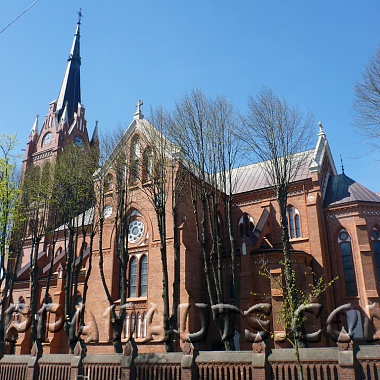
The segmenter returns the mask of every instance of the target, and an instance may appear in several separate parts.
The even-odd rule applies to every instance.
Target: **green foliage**
[[[52,205],[56,210],[62,223],[72,224],[74,218],[85,211],[92,206],[94,198],[94,188],[92,175],[96,168],[97,164],[95,156],[91,150],[87,147],[79,148],[73,145],[68,145],[63,152],[58,158],[55,167],[52,194]]]
[[[322,294],[339,278],[337,277],[326,283],[322,277],[317,277],[310,267],[310,272],[313,276],[314,282],[309,284],[306,288],[297,288],[296,275],[294,270],[290,268],[291,277],[291,281],[287,281],[285,277],[285,262],[278,263],[284,268],[278,276],[273,276],[270,272],[267,262],[263,260],[261,269],[259,274],[269,279],[271,283],[271,287],[282,293],[282,303],[277,315],[277,321],[284,331],[286,339],[292,346],[295,350],[298,371],[301,379],[305,378],[304,377],[299,351],[300,346],[299,343],[302,338],[302,331],[307,318],[306,314],[302,312],[307,306],[317,301]],[[274,338],[273,332],[270,332],[272,338]]]
[[[339,278],[337,277],[326,283],[322,277],[316,278],[317,277],[314,272],[310,269],[310,271],[315,281],[311,283],[305,288],[298,288],[296,285],[296,275],[294,270],[291,271],[293,279],[292,283],[295,289],[288,288],[285,281],[283,271],[277,276],[272,275],[268,267],[267,262],[263,261],[261,271],[260,269],[259,274],[269,279],[272,287],[282,293],[282,304],[277,316],[277,322],[284,330],[287,339],[293,346],[295,345],[294,334],[297,327],[302,327],[308,318],[302,313],[297,316],[296,310],[315,302],[319,299],[319,297]],[[292,292],[296,291],[298,301],[296,305],[293,301]],[[283,267],[284,263],[279,262]]]
[[[16,205],[18,194],[18,183],[16,173],[16,156],[12,153],[17,143],[15,135],[0,135],[0,246],[1,268],[3,271],[4,265],[4,259],[8,251],[10,239],[10,235],[16,210]]]

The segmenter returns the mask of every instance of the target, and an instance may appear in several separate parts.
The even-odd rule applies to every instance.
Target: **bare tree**
[[[171,135],[175,142],[182,148],[184,156],[184,166],[188,172],[189,184],[195,219],[197,239],[201,249],[207,289],[214,320],[218,328],[226,350],[234,350],[233,331],[233,319],[229,314],[229,309],[222,306],[230,302],[226,293],[228,275],[223,271],[223,264],[231,263],[235,294],[234,299],[235,305],[239,304],[239,279],[234,234],[231,217],[233,185],[231,171],[235,163],[237,147],[233,138],[232,130],[237,126],[232,105],[223,96],[211,101],[199,90],[193,90],[190,94],[185,96],[177,103],[172,122]],[[222,223],[226,226],[227,234],[223,234]]]
[[[145,122],[142,134],[142,142],[144,146],[144,154],[142,158],[142,177],[140,181],[140,188],[146,195],[155,210],[160,239],[160,247],[163,282],[162,294],[163,304],[164,343],[167,351],[174,351],[174,336],[173,331],[177,326],[177,312],[179,303],[180,269],[180,254],[179,235],[178,208],[184,186],[184,178],[180,169],[178,160],[180,151],[179,147],[170,142],[167,137],[170,120],[170,115],[161,107],[151,110],[150,123]],[[167,217],[172,217],[173,224],[174,268],[172,300],[170,312],[169,282],[167,242],[168,233],[167,228]]]
[[[130,221],[132,194],[130,187],[130,181],[131,177],[128,174],[130,167],[129,153],[129,148],[126,137],[120,128],[112,135],[107,135],[102,138],[102,151],[103,163],[102,167],[95,175],[95,193],[97,201],[96,213],[99,217],[99,267],[102,283],[109,305],[110,319],[113,332],[113,343],[115,353],[122,353],[122,333],[126,315],[125,306],[128,294],[128,290],[127,271],[129,259],[128,248],[128,233]],[[106,227],[113,229],[115,235],[114,248],[116,258],[120,269],[119,274],[119,291],[116,295],[112,293],[104,272],[104,256],[103,243],[105,224],[105,219],[109,217],[107,214],[107,209],[111,210],[115,213],[115,217],[111,219],[111,226]],[[120,306],[117,310],[116,301],[120,299]],[[134,339],[131,335],[130,339]]]
[[[371,58],[364,71],[361,82],[356,82],[354,89],[355,90],[353,105],[354,121],[358,126],[358,132],[366,137],[369,144],[378,149],[379,148],[380,126],[380,46],[375,55]]]
[[[285,295],[292,316],[299,306],[295,274],[292,268],[291,259],[291,248],[289,240],[289,232],[287,214],[289,185],[296,177],[307,156],[306,150],[311,142],[312,116],[308,113],[305,117],[297,107],[290,107],[286,101],[279,98],[272,90],[263,88],[256,97],[250,97],[248,104],[248,114],[244,121],[244,127],[241,133],[248,149],[259,161],[275,194],[279,208],[280,220],[282,235]],[[304,345],[302,335],[301,328],[297,327],[293,334],[296,343],[296,347]]]

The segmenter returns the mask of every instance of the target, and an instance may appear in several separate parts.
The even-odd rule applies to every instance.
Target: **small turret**
[[[98,121],[96,121],[95,127],[93,132],[92,137],[90,141],[90,145],[93,146],[97,144],[99,144],[98,126]]]
[[[33,140],[33,139],[37,134],[38,136],[38,121],[39,115],[36,115],[36,118],[31,130],[29,137],[29,140]]]

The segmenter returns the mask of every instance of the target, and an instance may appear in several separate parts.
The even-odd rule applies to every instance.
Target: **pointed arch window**
[[[148,258],[147,254],[137,254],[137,256],[133,255],[130,259],[129,264],[129,285],[128,298],[147,297],[148,279]]]
[[[144,338],[146,337],[147,329],[147,322],[146,324],[147,315],[145,311],[143,314],[142,320],[142,324],[141,328],[142,332],[141,333],[141,337]]]
[[[376,270],[377,278],[379,286],[380,286],[380,234],[377,228],[373,228],[372,232],[371,233],[371,239],[373,248],[374,260]]]
[[[129,297],[137,297],[137,273],[138,265],[137,258],[133,255],[130,261],[129,281]]]
[[[338,241],[339,246],[342,259],[344,277],[346,288],[346,296],[357,296],[358,294],[356,280],[354,265],[352,253],[351,240],[350,236],[345,229],[342,229],[339,234]]]
[[[134,312],[132,312],[131,318],[130,335],[130,336],[135,337],[136,318],[136,316]]]
[[[240,217],[239,224],[239,228],[240,238],[243,238],[241,237],[245,236],[249,237],[253,232],[255,227],[253,218],[248,214],[246,213],[245,212],[241,218]]]
[[[132,141],[131,152],[131,179],[132,183],[136,183],[138,181],[139,177],[139,165],[141,153],[141,149],[140,140],[138,136],[135,136]]]
[[[147,147],[144,152],[144,180],[147,181],[151,180],[153,175],[153,156],[152,149],[149,147]]]
[[[287,211],[288,215],[289,234],[291,239],[297,238],[301,237],[300,218],[300,214],[298,210],[293,206],[289,206]]]
[[[140,264],[140,296],[142,297],[146,297],[147,295],[148,274],[148,258],[145,254],[141,257]]]
[[[108,173],[105,179],[104,186],[104,191],[107,192],[112,191],[113,189],[113,175]]]
[[[139,312],[137,315],[137,325],[136,334],[136,338],[140,338],[141,337],[141,333],[142,321],[141,315]]]
[[[124,327],[124,338],[128,338],[130,337],[129,333],[130,335],[130,319],[129,314],[126,314],[125,318]]]

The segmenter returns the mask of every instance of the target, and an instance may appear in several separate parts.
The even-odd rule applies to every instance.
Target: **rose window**
[[[132,222],[131,222],[129,226],[128,237],[128,241],[131,243],[135,243],[139,241],[142,237],[144,232],[144,225],[141,221],[137,220],[136,220]]]

